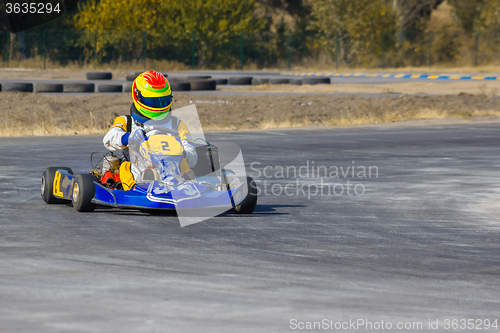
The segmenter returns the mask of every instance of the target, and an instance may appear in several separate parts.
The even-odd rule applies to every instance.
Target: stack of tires
[[[0,84],[0,91],[11,92],[59,93],[65,92],[72,93],[92,93],[96,92],[103,93],[128,93],[132,91],[133,81],[143,72],[136,72],[125,76],[126,83],[122,84],[112,83],[101,83],[101,81],[109,81],[113,79],[112,72],[86,72],[86,79],[91,82],[48,83],[9,82]],[[330,84],[331,82],[330,77],[301,77],[297,78],[277,77],[272,78],[262,77],[238,76],[232,76],[228,78],[213,78],[208,75],[190,75],[182,77],[172,77],[168,79],[174,92],[181,91],[212,91],[216,90],[218,85],[261,85],[265,84],[278,85],[282,84],[303,85]],[[162,75],[168,77],[167,73]]]

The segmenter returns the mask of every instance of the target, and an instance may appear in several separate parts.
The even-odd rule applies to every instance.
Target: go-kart
[[[217,208],[222,212],[230,209],[238,214],[251,214],[257,205],[257,189],[255,181],[250,177],[243,176],[239,177],[232,171],[221,165],[218,148],[207,142],[195,146],[198,156],[197,164],[188,172],[181,174],[181,164],[185,155],[178,132],[161,126],[150,126],[145,132],[145,136],[138,144],[130,146],[127,154],[120,158],[110,152],[104,155],[94,164],[95,152],[91,155],[92,171],[87,174],[74,174],[69,167],[49,167],[42,173],[41,194],[46,204],[66,204],[71,203],[78,212],[93,212],[97,205],[119,208],[138,209],[142,211],[163,210],[189,210]],[[128,160],[142,171],[132,188],[126,188],[120,178],[119,166]]]

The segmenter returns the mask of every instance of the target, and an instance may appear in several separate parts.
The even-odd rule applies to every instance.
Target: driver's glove
[[[122,145],[127,146],[135,145],[140,143],[146,137],[145,134],[144,130],[141,128],[139,128],[134,130],[130,133],[126,133],[122,136],[121,141],[122,141]]]

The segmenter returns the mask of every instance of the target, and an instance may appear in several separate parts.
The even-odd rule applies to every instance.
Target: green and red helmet
[[[140,74],[134,81],[132,88],[132,92],[133,102],[138,113],[147,120],[160,120],[165,118],[168,114],[171,108],[172,100],[172,93],[170,85],[167,79],[162,74],[155,71],[147,71]]]

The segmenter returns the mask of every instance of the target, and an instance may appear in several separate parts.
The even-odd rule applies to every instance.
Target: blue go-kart
[[[47,204],[71,204],[78,212],[92,212],[98,205],[118,208],[137,209],[142,211],[163,210],[191,210],[217,208],[222,211],[231,210],[238,214],[251,214],[257,205],[257,189],[255,181],[250,177],[238,177],[236,173],[222,165],[217,147],[209,144],[197,145],[198,163],[189,172],[181,173],[184,152],[178,133],[173,130],[157,126],[150,126],[145,137],[138,145],[129,147],[127,156],[120,158],[109,153],[101,157],[89,174],[74,174],[69,167],[49,167],[43,173],[41,185],[41,196]],[[125,186],[118,176],[119,165],[130,159],[131,167],[141,171],[132,187]],[[92,161],[96,153],[91,156]]]

